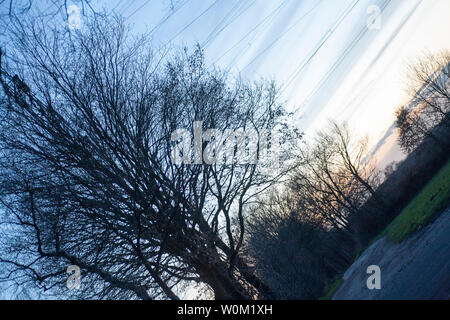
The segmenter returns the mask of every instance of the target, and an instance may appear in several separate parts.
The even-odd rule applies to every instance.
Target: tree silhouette
[[[153,53],[149,37],[130,38],[128,30],[120,20],[97,18],[81,30],[69,34],[56,27],[52,29],[38,21],[12,24],[7,47],[8,56],[2,56],[1,75],[2,94],[0,139],[1,159],[0,198],[5,235],[1,238],[0,260],[3,264],[4,279],[13,280],[18,285],[36,285],[54,294],[69,295],[65,285],[68,265],[79,265],[83,275],[81,289],[72,293],[84,298],[161,298],[178,299],[180,285],[193,282],[206,284],[218,299],[273,298],[270,288],[258,278],[242,251],[248,206],[255,197],[282,180],[290,169],[284,157],[276,170],[270,162],[241,163],[237,161],[208,164],[176,164],[170,154],[174,148],[173,131],[182,128],[193,134],[195,121],[201,121],[204,129],[215,128],[221,132],[243,129],[259,137],[265,132],[279,132],[282,143],[270,147],[287,157],[299,135],[285,124],[287,119],[274,84],[263,81],[252,84],[228,77],[226,73],[206,66],[200,48],[171,55]],[[236,145],[230,151],[234,157],[240,146]],[[257,159],[263,150],[257,149]]]

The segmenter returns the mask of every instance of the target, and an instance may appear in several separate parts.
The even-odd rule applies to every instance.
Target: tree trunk
[[[204,259],[207,261],[202,261],[198,264],[196,269],[203,280],[211,287],[214,292],[215,298],[217,300],[247,300],[251,299],[251,298],[240,283],[229,274],[227,266],[224,262],[208,263],[208,259]]]

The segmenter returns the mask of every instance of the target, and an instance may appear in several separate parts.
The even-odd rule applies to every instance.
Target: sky
[[[426,51],[432,52],[450,47],[450,1],[444,0],[261,0],[152,0],[118,1],[101,1],[96,5],[124,15],[137,32],[152,30],[155,42],[162,45],[170,43],[176,46],[191,46],[198,42],[204,48],[207,61],[249,80],[268,78],[276,80],[281,89],[288,109],[297,111],[294,121],[309,136],[324,126],[329,119],[349,122],[350,126],[356,133],[369,136],[373,146],[392,124],[394,109],[407,101],[405,74],[406,64]],[[373,28],[368,28],[368,20],[377,13],[377,9],[379,13],[379,25],[369,24]]]
[[[263,78],[274,79],[280,87],[288,110],[296,112],[293,122],[309,137],[325,126],[328,120],[348,121],[352,130],[359,135],[368,135],[373,147],[393,123],[394,109],[407,101],[405,75],[406,64],[426,51],[432,52],[450,47],[450,1],[446,0],[107,0],[91,0],[92,6],[98,11],[121,14],[137,33],[151,31],[155,46],[191,47],[198,43],[202,46],[208,63],[228,70],[235,75],[251,81]],[[39,3],[42,10],[51,9],[51,2],[47,0]],[[68,0],[68,4],[80,5],[79,0]],[[373,25],[373,15],[379,13],[377,24]]]

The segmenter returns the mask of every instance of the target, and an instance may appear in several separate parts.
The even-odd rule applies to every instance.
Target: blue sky
[[[133,25],[136,32],[152,30],[156,45],[191,46],[198,42],[204,49],[208,63],[215,64],[237,75],[250,80],[262,77],[275,79],[281,88],[290,110],[298,110],[294,120],[307,136],[322,128],[328,119],[347,120],[357,133],[369,135],[374,145],[392,123],[394,110],[400,104],[406,102],[404,77],[406,63],[426,50],[433,51],[450,47],[450,1],[446,0],[109,0],[91,1],[96,9],[103,9],[123,15]],[[379,29],[367,29],[368,9],[375,5],[381,12]],[[67,2],[77,4],[77,0]]]
[[[406,63],[424,51],[432,51],[450,47],[450,20],[444,13],[450,12],[450,1],[440,0],[275,0],[184,0],[120,1],[102,2],[106,7],[124,15],[137,31],[150,30],[158,26],[154,31],[155,42],[165,44],[171,40],[174,46],[191,45],[197,42],[204,46],[208,63],[216,64],[248,79],[263,77],[274,78],[282,87],[284,96],[292,110],[299,109],[296,119],[299,126],[309,134],[322,127],[327,119],[347,120],[358,133],[371,135],[373,142],[391,125],[394,108],[405,100],[404,72]],[[381,29],[367,29],[367,21],[370,15],[367,11],[373,4],[381,10]],[[174,11],[172,15],[160,25],[161,20]]]

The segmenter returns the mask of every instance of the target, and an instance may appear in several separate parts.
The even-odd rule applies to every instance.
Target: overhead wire
[[[123,0],[119,0],[115,6],[111,9],[111,11],[115,11],[116,8],[121,4]]]
[[[167,21],[176,13],[187,4],[190,0],[186,0],[177,8],[175,8],[171,10],[170,14],[163,18],[158,22],[156,26],[151,29],[149,34],[152,34],[158,29]]]
[[[334,33],[343,21],[344,21],[359,2],[361,0],[355,0],[343,13],[336,21],[332,26],[319,41],[307,59],[303,60],[290,76],[287,78],[287,82],[281,87],[281,92],[284,92],[295,79],[313,59],[324,45],[327,41]]]
[[[239,9],[239,5],[244,2],[238,2],[222,20],[210,34],[207,38],[201,45],[202,48],[204,48],[217,38],[220,33],[224,30],[232,23],[238,18],[254,4],[256,0],[253,0],[248,6],[244,8],[239,12],[240,8]],[[231,15],[231,19],[227,24],[226,22]],[[225,24],[222,28],[221,25],[222,23],[226,23]]]
[[[227,50],[212,63],[216,63],[219,61],[227,54],[245,40],[251,33],[257,29],[276,13],[278,13],[281,8],[287,3],[287,0],[285,0],[275,9],[262,20],[253,28],[249,31],[238,41],[231,47]]]
[[[305,102],[301,105],[305,105],[305,103],[310,101],[314,95],[318,92],[329,79],[346,57],[351,51],[367,32],[369,30],[365,24],[356,36],[339,57],[317,85],[315,87],[311,93],[305,100]],[[381,7],[380,14],[384,11],[388,4],[389,4],[390,0],[386,0]],[[300,106],[294,111],[298,111],[301,106]]]
[[[210,10],[214,6],[220,1],[218,0],[216,0],[201,13],[184,27],[174,36],[169,40],[169,42],[173,41],[175,39],[183,32],[193,24],[200,18]]]
[[[151,2],[151,0],[147,0],[127,17],[124,19],[127,20],[135,14],[141,9],[149,3]]]
[[[315,10],[318,6],[324,0],[319,0],[315,5],[298,19],[279,36],[268,45],[260,52],[249,62],[240,70],[242,71],[246,69],[252,64],[262,55],[266,52],[281,39],[291,30],[302,21],[306,17]]]
[[[132,0],[127,3],[125,2],[123,6],[122,7],[120,14],[123,15],[125,15],[125,12],[134,4],[135,0]]]

